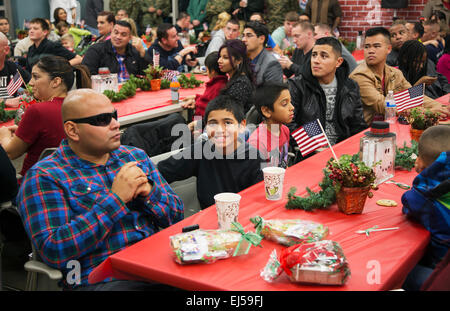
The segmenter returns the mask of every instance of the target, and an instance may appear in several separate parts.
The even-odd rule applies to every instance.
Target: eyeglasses
[[[108,113],[104,113],[96,115],[89,117],[76,119],[72,119],[64,121],[64,123],[70,121],[74,122],[75,123],[87,123],[94,126],[108,126],[111,122],[111,121],[113,117],[116,121],[118,119],[117,112],[117,110],[112,111],[114,112]]]

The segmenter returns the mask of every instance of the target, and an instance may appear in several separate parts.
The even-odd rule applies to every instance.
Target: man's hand
[[[149,7],[148,10],[148,12],[152,13],[156,11],[157,10],[153,7]]]
[[[191,46],[187,47],[183,49],[178,53],[183,57],[192,52],[195,54],[197,54],[197,50],[196,46]]]
[[[289,69],[290,67],[293,63],[287,56],[282,56],[279,58],[279,62],[283,69]]]
[[[111,192],[115,193],[123,202],[127,203],[136,197],[136,193],[140,194],[147,191],[148,189],[144,184],[148,183],[147,177],[143,171],[138,167],[136,162],[129,162],[124,165],[120,170],[114,179],[111,189]]]
[[[198,60],[197,59],[193,60],[192,60],[190,55],[187,55],[185,59],[186,64],[191,67],[195,67],[198,63]]]
[[[194,27],[196,27],[200,25],[200,21],[198,20],[193,20],[192,23]]]
[[[430,85],[434,83],[437,79],[437,77],[425,76],[422,77],[414,84],[415,86],[418,85],[425,83],[426,85]]]
[[[160,9],[156,10],[157,15],[160,16],[161,16],[163,12],[161,11],[163,10]]]
[[[239,2],[239,6],[244,8],[247,7],[247,1],[246,0],[242,0]]]

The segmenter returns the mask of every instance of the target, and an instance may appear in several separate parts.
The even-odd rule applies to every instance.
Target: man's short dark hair
[[[389,30],[383,27],[373,27],[375,28],[371,28],[366,31],[365,35],[366,39],[368,37],[372,37],[380,34],[384,36],[386,40],[390,45],[390,34]]]
[[[159,25],[157,29],[157,38],[160,43],[163,38],[167,39],[168,37],[168,30],[176,26],[173,25],[168,23],[163,23]]]
[[[99,13],[98,16],[105,16],[108,23],[112,23],[115,24],[115,17],[113,13],[109,11],[103,11]]]
[[[310,30],[314,35],[315,28],[314,30],[314,25],[308,21],[301,21],[296,23],[291,27],[293,28],[297,27],[301,27],[302,31],[305,31]]]
[[[250,21],[245,24],[244,29],[247,28],[249,28],[253,30],[257,37],[264,36],[265,36],[263,46],[265,46],[268,40],[269,35],[270,33],[267,27],[263,24],[259,22],[255,21]]]
[[[0,16],[0,20],[5,20],[9,23],[10,23],[8,18],[4,16]]]
[[[270,111],[274,111],[274,102],[279,98],[282,91],[285,90],[289,90],[287,83],[271,82],[267,82],[257,87],[253,97],[253,103],[256,109],[260,115],[264,118],[262,111],[262,107],[267,107]]]
[[[216,52],[211,52],[205,59],[204,63],[206,67],[207,67],[209,71],[214,70],[217,74],[224,75],[226,75],[220,69],[218,63],[219,54],[216,50]]]
[[[300,21],[299,20],[299,15],[298,13],[294,11],[289,11],[291,12],[287,12],[285,16],[285,21],[292,22]]]
[[[437,125],[431,127],[424,131],[419,140],[418,147],[418,155],[427,166],[431,165],[438,157],[442,152],[450,151],[450,125]]]
[[[46,31],[50,31],[50,28],[48,24],[45,19],[41,18],[37,17],[39,18],[33,18],[30,22],[30,24],[40,24],[42,29],[42,30]]]
[[[233,17],[231,18],[226,22],[229,23],[240,26],[239,20]]]
[[[180,12],[178,18],[177,17],[176,21],[179,21],[190,16],[188,13],[184,12]]]
[[[115,25],[119,25],[123,27],[127,27],[130,31],[131,34],[132,32],[132,28],[131,24],[124,20],[120,20],[116,22]]]
[[[204,124],[207,124],[209,114],[213,111],[220,110],[225,110],[231,112],[239,124],[245,119],[245,115],[242,106],[237,103],[233,98],[227,95],[219,95],[209,102],[206,108],[204,118]]]
[[[337,39],[333,37],[324,37],[317,40],[316,39],[315,45],[327,45],[331,46],[333,51],[337,56],[337,57],[341,57],[342,55],[342,48],[341,44],[338,39]]]

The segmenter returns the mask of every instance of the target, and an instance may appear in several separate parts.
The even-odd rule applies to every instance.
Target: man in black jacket
[[[145,59],[140,57],[139,51],[129,43],[132,37],[131,32],[131,25],[125,21],[118,21],[115,25],[111,34],[111,40],[93,45],[87,50],[82,63],[89,68],[91,75],[95,75],[98,74],[98,69],[102,67],[108,67],[111,73],[117,73],[118,75],[119,83],[128,80],[130,74],[137,75],[144,75],[143,70],[147,68],[148,64]]]
[[[314,27],[309,21],[304,21],[293,25],[292,34],[294,42],[297,46],[294,51],[291,60],[286,56],[281,56],[279,61],[283,69],[284,75],[289,78],[293,75],[298,76],[302,70],[302,67],[310,62],[311,52],[313,47],[315,43],[314,32]]]
[[[358,84],[352,80],[348,78],[349,72],[348,65],[341,55],[342,51],[339,41],[332,37],[325,37],[317,40],[312,50],[310,66],[303,66],[301,74],[288,80],[291,97],[291,101],[295,108],[293,121],[288,126],[292,132],[301,126],[314,120],[319,119],[332,145],[361,131],[367,127],[363,117],[363,111]]]

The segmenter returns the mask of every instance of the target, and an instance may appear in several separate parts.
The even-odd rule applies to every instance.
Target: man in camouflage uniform
[[[140,0],[110,0],[110,11],[114,13],[115,16],[119,10],[122,9],[126,11],[128,15],[128,17],[136,21],[138,20],[140,11],[139,6]]]
[[[168,16],[172,12],[171,0],[141,0],[139,6],[141,13],[141,19],[139,23],[143,31],[149,25],[153,28],[159,26],[163,21],[164,17]]]
[[[220,13],[225,12],[229,13],[231,7],[232,1],[230,0],[209,0],[206,6],[206,21],[207,21],[209,25],[209,29],[212,30],[217,22],[218,16]]]
[[[299,4],[298,0],[266,0],[266,14],[268,22],[267,21],[267,26],[271,33],[278,27],[283,25],[285,19],[286,13],[290,11],[294,11],[298,12],[300,11]]]

